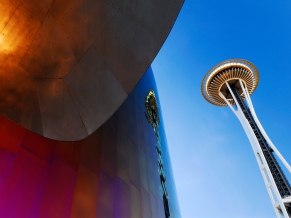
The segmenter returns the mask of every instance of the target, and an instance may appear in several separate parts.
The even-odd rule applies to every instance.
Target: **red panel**
[[[24,137],[23,141],[21,145],[23,147],[29,151],[47,162],[49,162],[54,151],[54,146],[55,148],[56,141],[45,138],[29,131],[27,131]]]
[[[38,217],[45,218],[51,218],[58,217],[63,218],[70,217],[71,210],[74,191],[76,180],[76,171],[72,168],[60,160],[56,157],[52,158],[52,163],[49,169],[49,173],[48,178],[42,200],[41,201],[39,215]]]
[[[117,177],[116,181],[115,196],[115,206],[114,213],[115,211],[114,218],[129,218],[130,216],[130,189],[121,179]]]
[[[55,155],[65,162],[67,164],[77,170],[79,162],[80,156],[81,145],[81,141],[77,142],[57,142],[55,151]]]
[[[80,165],[78,170],[76,186],[75,189],[73,202],[71,216],[73,218],[78,218],[82,217],[89,218],[94,218],[96,217],[97,207],[97,203],[98,179],[97,175],[96,175],[81,165]]]
[[[13,162],[16,156],[0,148],[0,193],[2,193],[3,188],[7,178],[12,166]]]
[[[39,204],[45,184],[46,179],[47,177],[48,167],[47,163],[24,149],[20,147],[18,154],[15,159],[8,177],[5,184],[3,191],[0,197],[0,217],[11,217],[15,218],[32,217],[37,217],[37,213],[39,206]]]
[[[16,154],[18,151],[24,135],[26,131],[25,128],[22,127],[14,123],[6,118],[2,116],[0,116],[0,147],[7,151],[11,153]]]

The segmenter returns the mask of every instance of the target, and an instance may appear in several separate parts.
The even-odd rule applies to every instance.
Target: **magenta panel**
[[[40,206],[40,209],[38,217],[47,218],[57,217],[66,218],[70,217],[71,210],[74,191],[75,186],[76,182],[76,171],[72,168],[56,157],[54,157],[48,171],[48,179],[47,179],[43,195]]]
[[[121,179],[117,177],[116,181],[115,194],[114,217],[115,218],[129,218],[130,216],[130,189]]]
[[[21,145],[23,147],[40,158],[47,162],[49,162],[54,151],[56,141],[48,139],[36,134],[29,131],[27,131],[24,136],[23,141]]]
[[[26,131],[24,128],[1,116],[0,117],[0,137],[1,141],[0,143],[0,147],[9,152],[15,154],[18,152],[19,148],[23,138]]]
[[[12,217],[16,218],[31,217],[37,217],[37,213],[39,209],[39,205],[45,185],[47,179],[48,169],[48,164],[44,161],[22,148],[21,147],[15,159],[10,172],[7,179],[0,197],[0,217]]]

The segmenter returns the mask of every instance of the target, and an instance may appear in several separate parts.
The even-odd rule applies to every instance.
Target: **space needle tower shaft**
[[[257,69],[253,64],[248,61],[240,59],[232,59],[220,63],[211,69],[205,76],[202,82],[201,89],[203,95],[206,100],[212,104],[219,106],[229,106],[241,123],[247,135],[250,142],[261,172],[277,218],[283,217],[286,218],[291,217],[291,187],[288,181],[276,159],[275,154],[291,174],[291,167],[271,141],[259,121],[256,115],[250,96],[253,93],[257,86],[259,81],[259,74]]]

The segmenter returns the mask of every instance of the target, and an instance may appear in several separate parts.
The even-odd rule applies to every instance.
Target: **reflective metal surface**
[[[49,138],[68,141],[79,140],[92,133],[110,117],[122,103],[141,78],[158,52],[170,31],[183,3],[183,0],[162,0],[158,2],[154,0],[143,1],[139,0],[32,0],[0,0],[0,78],[9,79],[0,84],[0,92],[7,95],[0,95],[0,114],[37,133]],[[71,126],[72,130],[69,134],[66,128],[60,129],[66,126]],[[51,85],[40,85],[40,79],[44,79],[42,83]],[[54,82],[48,81],[55,78]]]
[[[34,133],[1,116],[0,118],[0,216],[18,218],[28,217],[43,218],[59,217],[64,218],[148,218],[165,218],[165,213],[163,199],[163,188],[167,190],[170,218],[181,218],[179,210],[169,155],[163,125],[161,112],[159,112],[159,135],[160,139],[159,146],[163,153],[163,173],[167,179],[165,183],[161,184],[159,170],[159,158],[156,149],[156,139],[155,132],[145,117],[145,97],[150,87],[156,94],[156,98],[159,105],[155,82],[150,68],[120,108],[104,124],[85,139],[75,142],[63,142],[49,139]],[[43,82],[44,87],[58,91],[61,81],[52,81],[51,83]],[[59,102],[57,98],[45,103],[49,106],[52,101]]]

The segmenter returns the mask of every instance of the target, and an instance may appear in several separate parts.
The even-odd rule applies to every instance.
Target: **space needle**
[[[267,135],[258,119],[253,106],[250,96],[255,90],[259,81],[259,73],[256,67],[251,62],[241,59],[229,59],[218,64],[208,71],[203,80],[201,86],[201,91],[204,98],[210,103],[217,106],[229,106],[230,108],[237,117],[242,125],[246,133],[251,145],[261,172],[277,218],[283,217],[286,218],[291,217],[291,187],[287,179],[279,165],[274,155],[274,152],[291,174],[291,168],[287,161],[283,157]]]

